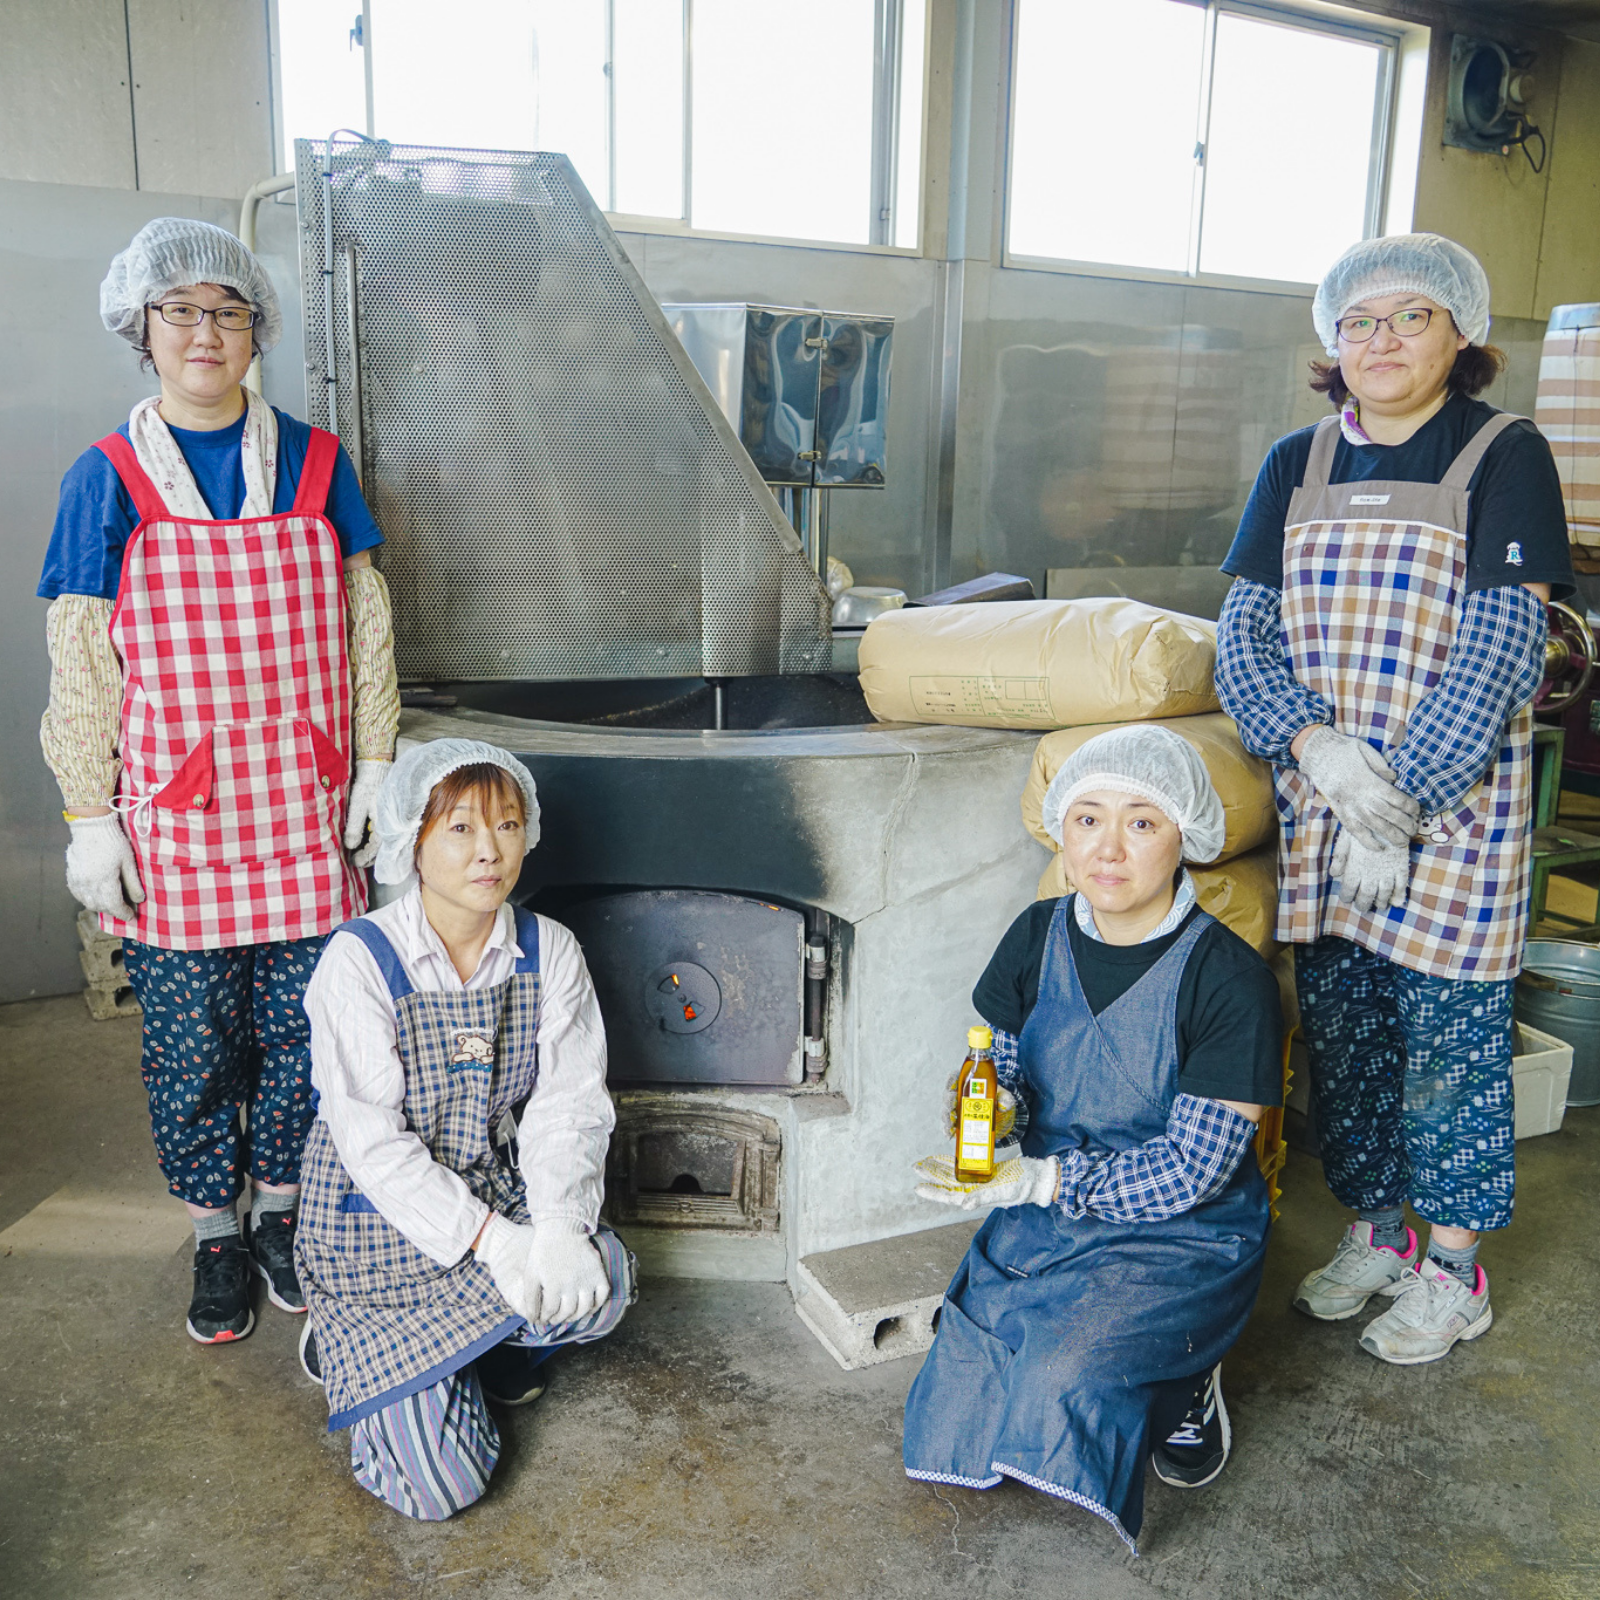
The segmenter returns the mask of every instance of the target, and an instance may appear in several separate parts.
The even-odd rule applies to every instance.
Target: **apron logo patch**
[[[1506,564],[1518,566],[1523,565],[1523,556],[1520,541],[1512,541],[1507,545],[1505,558]]]
[[[1352,495],[1350,499],[1350,505],[1363,505],[1376,506],[1388,504],[1391,495],[1384,494],[1382,495]]]
[[[477,1030],[457,1030],[453,1036],[453,1050],[450,1060],[451,1067],[462,1066],[492,1068],[494,1064],[495,1050],[493,1036]]]

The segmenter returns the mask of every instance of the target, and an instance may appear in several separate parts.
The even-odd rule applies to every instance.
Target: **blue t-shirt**
[[[1549,445],[1530,420],[1513,423],[1490,445],[1469,483],[1466,587],[1468,592],[1537,582],[1550,583],[1554,599],[1575,591],[1562,489]],[[1328,479],[1333,484],[1373,481],[1439,483],[1472,436],[1497,413],[1496,408],[1457,392],[1409,439],[1397,445],[1354,445],[1339,434]],[[1292,491],[1303,482],[1315,428],[1310,426],[1282,437],[1272,446],[1256,480],[1222,571],[1281,590],[1284,532]]]
[[[40,598],[54,599],[65,593],[116,599],[125,546],[140,518],[109,457],[93,446],[78,458],[63,479],[59,506],[38,590]],[[245,414],[233,424],[217,431],[170,429],[207,505],[217,520],[236,519],[246,498],[241,451]],[[324,513],[337,534],[344,558],[381,544],[384,540],[365,502],[351,462],[342,447],[338,451]],[[274,409],[278,425],[277,478],[272,512],[285,513],[292,508],[312,433],[310,426]],[[128,437],[126,422],[117,431]]]

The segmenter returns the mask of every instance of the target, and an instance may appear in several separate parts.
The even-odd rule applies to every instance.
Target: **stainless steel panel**
[[[1309,323],[1309,298],[1010,269],[978,268],[963,332],[963,414],[983,419],[980,438],[965,437],[958,453],[952,578],[995,568],[1025,574],[1052,593],[1121,593],[1186,600],[1185,608],[1211,615],[1225,584],[1210,576],[1226,553],[1259,465],[1275,438],[1326,413],[1326,401],[1305,388],[1306,361],[1320,353]]]
[[[886,479],[887,426],[890,392],[890,361],[894,323],[890,318],[845,317],[827,313],[822,320],[822,336],[826,342],[817,415],[817,447],[823,452],[815,468],[816,487],[883,487]]]
[[[666,304],[662,310],[768,484],[783,488],[884,487],[889,381],[894,319],[751,304]]]
[[[939,333],[937,309],[943,299],[943,268],[937,260],[834,249],[665,234],[626,233],[621,239],[653,292],[665,304],[712,302],[799,306],[864,307],[895,320],[894,407],[887,419],[887,449],[892,471],[886,486],[877,492],[834,496],[830,504],[829,551],[850,565],[859,583],[894,586],[919,594],[934,588],[932,508],[937,479],[938,372],[936,354]]]
[[[745,379],[736,430],[765,481],[772,485],[807,486],[812,483],[821,363],[821,318],[814,313],[762,307],[749,307],[745,335]]]
[[[395,603],[397,665],[403,678],[539,680],[806,672],[828,664],[827,600],[781,512],[570,165],[563,156],[373,145],[336,146],[332,184],[322,179],[319,148],[301,142],[297,162],[307,362],[316,375],[333,363],[342,381],[332,386],[341,438],[361,449],[363,485],[387,541],[381,562]],[[328,385],[309,380],[311,420],[329,424]],[[324,288],[324,196],[331,190],[333,275]],[[351,312],[342,262],[355,250],[357,306]],[[361,382],[355,387],[346,327],[357,329]]]

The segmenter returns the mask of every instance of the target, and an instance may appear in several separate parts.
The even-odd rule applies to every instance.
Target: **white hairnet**
[[[262,317],[253,331],[256,345],[263,354],[274,347],[282,334],[282,316],[275,287],[257,258],[236,236],[217,226],[191,219],[167,217],[154,219],[137,233],[127,247],[114,258],[99,291],[103,325],[136,346],[143,345],[146,306],[173,290],[205,282],[235,288]]]
[[[1146,798],[1178,826],[1182,837],[1182,859],[1198,864],[1215,860],[1225,839],[1225,811],[1198,751],[1176,733],[1160,726],[1135,724],[1107,731],[1087,741],[1069,756],[1048,786],[1042,804],[1042,823],[1049,835],[1060,842],[1067,809],[1079,795],[1103,789]]]
[[[1454,241],[1429,232],[1370,238],[1350,247],[1330,268],[1317,288],[1312,310],[1315,329],[1330,357],[1338,354],[1336,323],[1355,302],[1396,294],[1421,294],[1449,310],[1460,333],[1473,345],[1483,345],[1490,327],[1490,286],[1483,268],[1473,254]]]
[[[510,774],[521,788],[526,810],[526,851],[531,851],[538,841],[540,812],[533,778],[517,758],[505,750],[485,742],[448,737],[412,746],[398,755],[384,781],[375,804],[372,827],[379,846],[372,871],[381,884],[404,884],[413,876],[415,851],[422,815],[433,788],[449,774],[464,767],[481,764],[495,765]]]

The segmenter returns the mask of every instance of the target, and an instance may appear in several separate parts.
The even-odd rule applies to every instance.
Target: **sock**
[[[214,1240],[225,1239],[230,1236],[237,1237],[240,1231],[238,1218],[234,1206],[211,1212],[203,1218],[191,1217],[197,1244],[202,1246]]]
[[[1377,1248],[1388,1248],[1403,1256],[1408,1246],[1408,1232],[1403,1204],[1390,1207],[1359,1210],[1358,1219],[1372,1225],[1372,1247]]]
[[[258,1188],[253,1192],[252,1216],[261,1216],[264,1220],[267,1213],[285,1211],[296,1214],[300,1196],[298,1191],[290,1193],[270,1192]]]
[[[1476,1240],[1471,1244],[1461,1249],[1452,1249],[1443,1245],[1430,1235],[1427,1253],[1428,1258],[1463,1282],[1470,1289],[1476,1289],[1476,1257],[1480,1241]]]

